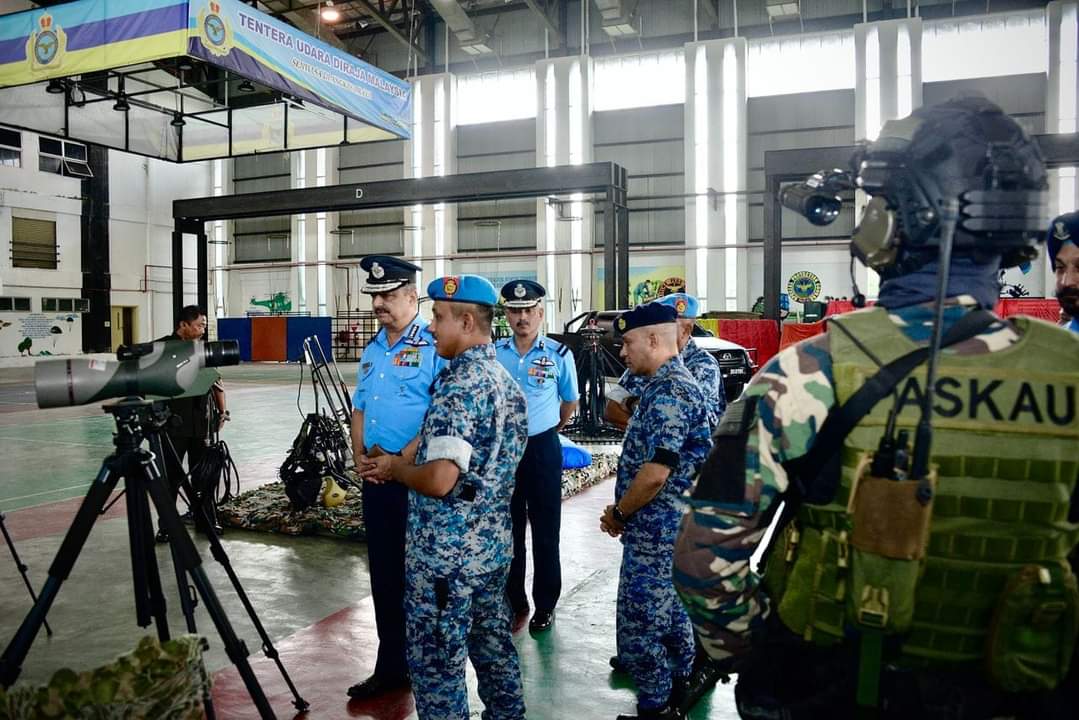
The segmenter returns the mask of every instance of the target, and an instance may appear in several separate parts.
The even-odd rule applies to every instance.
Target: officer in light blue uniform
[[[526,399],[517,384],[497,361],[490,331],[498,295],[488,280],[472,275],[437,278],[426,289],[434,301],[432,327],[439,355],[450,361],[439,376],[415,454],[388,458],[391,479],[410,489],[406,560],[406,609],[409,665],[418,714],[421,720],[464,720],[469,717],[465,662],[470,659],[477,673],[479,694],[485,706],[481,718],[520,720],[525,714],[518,658],[512,641],[509,608],[505,594],[512,545],[509,507],[516,469],[528,438]]]
[[[434,338],[418,313],[416,274],[421,268],[398,258],[387,256],[366,256],[359,264],[369,274],[361,291],[371,295],[373,310],[382,327],[363,350],[353,402],[352,439],[357,468],[364,479],[362,495],[374,608],[379,642],[376,664],[372,676],[348,689],[348,695],[355,699],[368,699],[408,685],[404,610],[405,536],[408,507],[407,489],[394,483],[385,484],[369,469],[373,457],[402,453],[416,439],[431,400],[431,386],[443,363],[435,351]]]
[[[550,629],[561,588],[559,545],[560,534],[562,453],[557,431],[572,418],[579,397],[576,368],[572,352],[567,346],[540,334],[544,319],[543,299],[547,293],[541,284],[526,279],[507,282],[500,291],[513,336],[496,343],[497,358],[524,391],[528,407],[528,441],[523,458],[516,471],[516,484],[511,504],[514,552],[506,594],[516,616],[525,615],[529,608],[525,587],[526,552],[525,533],[526,521],[531,524],[534,572],[532,594],[536,611],[528,625],[533,633]]]
[[[694,656],[694,640],[689,618],[675,593],[672,577],[674,543],[684,503],[683,497],[711,448],[704,393],[679,356],[676,311],[672,306],[649,302],[619,316],[615,328],[623,337],[622,355],[630,372],[647,377],[638,406],[629,420],[617,473],[614,505],[608,505],[600,519],[601,530],[622,540],[623,552],[618,591],[616,632],[619,658],[637,686],[637,715],[619,715],[619,719],[673,720],[683,716],[678,709],[684,700]]]

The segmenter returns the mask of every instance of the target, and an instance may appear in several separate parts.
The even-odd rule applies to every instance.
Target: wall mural
[[[650,266],[630,267],[629,274],[630,308],[672,293],[686,291],[685,268],[680,265],[663,265],[659,266]],[[601,308],[604,304],[604,282],[605,272],[603,268],[598,268],[593,285],[592,302],[593,308]]]
[[[74,354],[82,351],[81,315],[75,313],[47,314],[43,313],[30,313],[21,315],[5,314],[0,320],[0,356],[44,356]]]
[[[292,308],[292,304],[291,300],[286,292],[275,292],[267,298],[261,300],[251,297],[249,304],[253,306],[265,308],[269,314],[279,314],[291,312]]]

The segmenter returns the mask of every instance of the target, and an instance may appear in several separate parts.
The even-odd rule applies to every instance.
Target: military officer
[[[408,507],[407,489],[397,484],[382,484],[369,465],[371,457],[402,452],[416,439],[431,398],[431,384],[442,365],[426,322],[418,315],[417,266],[395,257],[374,255],[363,258],[360,265],[368,274],[361,291],[371,296],[373,309],[381,327],[363,351],[353,400],[352,443],[357,468],[365,479],[361,489],[376,623],[379,642],[376,664],[372,676],[348,689],[350,698],[365,699],[408,686],[408,668],[405,655],[404,580],[406,522]]]
[[[710,430],[714,430],[726,408],[726,398],[719,364],[711,355],[692,342],[692,332],[700,313],[700,303],[697,297],[680,292],[663,296],[655,301],[675,308],[678,318],[678,346],[683,362],[703,390],[707,406],[707,417]],[[609,421],[624,428],[647,380],[643,377],[634,375],[627,370],[618,383],[623,392],[610,393],[606,414]]]
[[[514,550],[506,595],[516,616],[526,615],[529,608],[525,587],[526,546],[525,535],[526,522],[531,525],[534,573],[532,591],[535,612],[529,624],[530,632],[540,632],[550,628],[561,587],[561,572],[559,552],[562,456],[558,433],[574,414],[578,399],[577,373],[572,352],[568,347],[540,333],[544,320],[543,299],[547,291],[538,283],[524,278],[507,282],[501,290],[505,311],[513,336],[496,343],[497,359],[523,389],[528,405],[528,440],[523,458],[516,471],[516,484],[511,503]]]
[[[1062,313],[1069,318],[1067,327],[1074,332],[1079,332],[1079,246],[1076,241],[1079,237],[1079,211],[1058,216],[1052,223],[1048,233],[1047,242],[1048,258],[1053,267],[1056,279],[1055,294],[1060,304]]]
[[[449,362],[439,376],[414,454],[380,457],[372,461],[409,491],[408,538],[406,556],[406,608],[409,668],[420,720],[463,720],[469,717],[465,676],[465,659],[470,659],[477,674],[484,717],[517,720],[525,716],[518,658],[511,637],[511,622],[505,592],[512,550],[510,504],[516,470],[528,437],[526,399],[517,384],[497,362],[490,332],[498,293],[486,279],[473,275],[440,277],[429,284],[426,292],[434,301],[431,330],[437,339],[437,351]]]
[[[1072,717],[1075,704],[1061,696],[1079,686],[1074,657],[1077,586],[1068,559],[1079,541],[1079,417],[1072,399],[1079,395],[1079,336],[1022,316],[1003,321],[990,314],[999,294],[998,270],[1035,257],[1047,174],[1038,148],[1016,122],[985,98],[965,98],[919,109],[907,118],[888,122],[851,163],[855,183],[872,197],[851,249],[880,269],[883,278],[877,307],[830,319],[828,332],[784,350],[767,363],[723,418],[682,520],[675,556],[674,581],[709,654],[740,673],[736,696],[742,718],[853,717],[858,710],[885,718]],[[945,337],[934,384],[930,473],[913,479],[904,435],[920,418],[926,369],[896,369],[927,344],[940,301]],[[939,246],[946,233],[954,236],[946,296],[938,299]],[[759,577],[750,565],[781,501],[785,504]],[[867,390],[885,402],[863,402]]]
[[[685,366],[678,354],[676,312],[672,306],[650,303],[621,314],[615,324],[624,341],[621,354],[631,372],[649,378],[627,428],[618,470],[614,504],[607,506],[600,520],[601,529],[624,543],[617,602],[617,641],[620,660],[637,684],[637,716],[619,715],[620,720],[634,717],[660,719],[682,717],[678,710],[694,660],[694,642],[691,624],[675,594],[671,576],[673,546],[683,503],[681,496],[688,489],[710,446],[705,400],[701,389]]]

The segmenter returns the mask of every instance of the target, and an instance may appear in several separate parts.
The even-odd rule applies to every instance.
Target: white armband
[[[425,456],[425,462],[442,459],[451,461],[464,473],[468,471],[471,456],[473,449],[472,445],[460,438],[449,436],[438,436],[428,440]]]

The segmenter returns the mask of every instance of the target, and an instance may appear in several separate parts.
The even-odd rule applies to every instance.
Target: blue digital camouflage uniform
[[[679,462],[656,497],[630,517],[622,535],[623,551],[617,602],[617,630],[618,654],[637,685],[639,707],[651,709],[665,706],[670,696],[673,676],[688,677],[695,653],[692,626],[675,593],[671,578],[673,546],[684,503],[683,496],[711,448],[703,393],[679,357],[674,357],[658,369],[645,385],[640,402],[629,423],[618,468],[615,501],[619,502],[644,464],[661,448],[677,454]]]
[[[762,627],[771,608],[757,573],[750,566],[751,557],[764,538],[775,502],[788,489],[788,477],[782,463],[804,456],[814,444],[817,431],[836,402],[832,364],[827,333],[786,348],[768,362],[745,389],[743,398],[757,398],[757,422],[747,441],[745,463],[746,490],[743,504],[731,505],[688,499],[675,550],[674,581],[706,652],[717,660],[745,654],[750,649],[752,634]],[[969,354],[998,351],[1015,343],[1020,337],[1011,324],[1000,321],[972,339],[957,344],[943,352]],[[919,305],[892,311],[889,316],[912,341],[924,343],[930,338],[933,305]],[[946,329],[966,312],[971,299],[962,297],[950,300],[945,315]]]
[[[479,680],[479,694],[485,705],[484,718],[514,719],[525,717],[518,659],[512,642],[509,609],[504,593],[511,556],[510,500],[514,485],[514,475],[528,436],[525,398],[517,384],[496,361],[493,344],[472,347],[453,359],[440,374],[423,426],[415,463],[422,464],[438,459],[452,460],[462,472],[456,485],[447,496],[435,499],[410,490],[405,599],[409,665],[419,716],[425,720],[457,720],[469,717],[465,676],[465,658],[471,659]]]
[[[690,340],[680,354],[684,364],[703,391],[709,428],[714,430],[725,411],[727,402],[723,387],[723,380],[718,362],[707,352]],[[635,375],[626,370],[618,382],[632,396],[640,397],[644,387],[650,379],[645,376]]]

